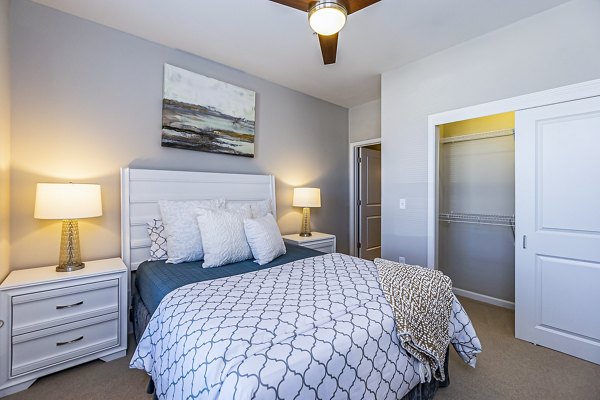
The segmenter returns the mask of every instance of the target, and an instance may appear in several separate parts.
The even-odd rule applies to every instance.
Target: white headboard
[[[271,199],[272,211],[276,217],[275,178],[271,175],[255,175],[158,170],[122,168],[121,173],[121,223],[122,257],[124,262],[131,271],[135,271],[140,263],[148,259],[150,255],[150,241],[146,226],[147,222],[155,218],[160,218],[158,200],[196,200],[222,198],[232,201],[247,201]]]

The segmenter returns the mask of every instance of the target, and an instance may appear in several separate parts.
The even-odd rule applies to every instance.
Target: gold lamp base
[[[59,272],[70,272],[82,269],[85,267],[85,263],[81,262],[81,263],[74,265],[60,265],[56,267],[56,271]]]
[[[81,260],[79,234],[78,225],[78,221],[73,219],[63,220],[62,225],[61,242],[59,260],[59,264],[56,268],[56,272],[69,272],[82,269],[86,266]]]
[[[310,224],[310,208],[304,206],[303,210],[302,223],[301,228],[301,232],[298,236],[304,237],[308,237],[312,236]]]

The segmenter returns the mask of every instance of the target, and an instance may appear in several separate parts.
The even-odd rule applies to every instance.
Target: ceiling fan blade
[[[308,11],[310,6],[315,0],[270,0],[273,2],[280,4],[297,9],[303,11],[307,12]]]
[[[326,65],[333,64],[336,62],[337,49],[338,39],[338,33],[328,36],[318,35],[324,64]]]
[[[348,5],[347,9],[348,15],[374,4],[380,1],[381,0],[346,0],[346,1]]]

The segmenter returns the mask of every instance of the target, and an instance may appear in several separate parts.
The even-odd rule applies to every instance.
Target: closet
[[[600,80],[579,84],[433,115],[429,117],[430,188],[435,197],[429,197],[428,207],[430,212],[428,246],[428,264],[437,266],[453,280],[455,294],[515,309],[515,337],[600,364],[600,245],[600,94]],[[501,111],[512,108],[519,111],[468,120],[457,118],[462,115],[481,115],[482,111],[496,110]]]
[[[485,296],[504,306],[514,304],[515,292],[515,138],[515,113],[505,113],[496,115],[451,123],[439,126],[439,135],[438,262],[439,269],[452,279],[456,293],[472,297]]]

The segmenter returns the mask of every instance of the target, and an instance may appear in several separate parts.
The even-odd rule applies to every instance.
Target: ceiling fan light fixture
[[[320,1],[311,8],[308,13],[309,23],[312,29],[319,35],[328,36],[338,33],[342,29],[345,24],[347,15],[347,11],[345,7],[335,1]]]

